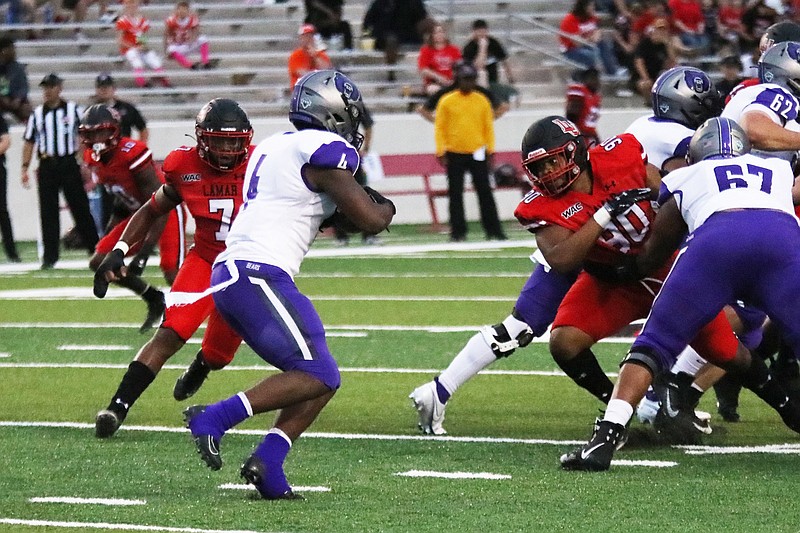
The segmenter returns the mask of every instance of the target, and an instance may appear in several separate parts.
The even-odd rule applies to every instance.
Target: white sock
[[[438,378],[439,383],[452,395],[456,390],[474,376],[481,370],[493,363],[497,359],[493,352],[485,340],[482,334],[479,332],[473,336],[457,355],[446,369],[442,372]]]
[[[702,367],[706,365],[706,360],[701,357],[695,350],[688,346],[681,352],[671,371],[676,374],[682,372],[690,375],[695,376]]]
[[[603,420],[622,425],[626,425],[630,420],[633,414],[633,406],[621,399],[611,399],[608,404]]]
[[[290,438],[280,429],[276,427],[272,427],[267,433],[268,434],[272,433],[277,435],[283,438],[288,444],[291,449],[292,443],[292,442]]]
[[[528,329],[528,325],[523,321],[516,319],[513,315],[509,315],[502,323],[505,327],[511,339],[515,339],[519,334]]]
[[[252,417],[254,413],[251,405],[249,401],[244,392],[240,392],[236,394],[238,395],[237,396],[240,400],[245,408],[248,415],[248,417]]]

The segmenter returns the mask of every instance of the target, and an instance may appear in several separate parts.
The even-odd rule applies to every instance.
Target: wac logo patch
[[[577,202],[565,210],[561,213],[562,218],[568,219],[584,209],[582,203]]]
[[[184,182],[199,182],[201,179],[201,174],[199,173],[191,173],[189,174],[185,174],[181,176],[181,180]]]

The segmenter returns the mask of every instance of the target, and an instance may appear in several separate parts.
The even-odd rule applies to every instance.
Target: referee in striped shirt
[[[61,97],[63,81],[57,74],[52,73],[45,76],[39,84],[43,92],[43,104],[39,105],[29,117],[24,135],[21,178],[23,187],[30,188],[29,168],[35,148],[39,160],[37,176],[43,250],[42,269],[52,269],[59,258],[60,221],[59,204],[59,191],[63,193],[76,224],[76,229],[89,253],[93,253],[99,237],[91,214],[82,176],[76,156],[80,155],[80,144],[78,136],[78,127],[83,110],[77,103],[64,101]]]

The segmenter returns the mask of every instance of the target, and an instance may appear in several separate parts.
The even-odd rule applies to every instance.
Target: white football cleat
[[[440,401],[436,389],[436,382],[432,381],[422,385],[414,390],[409,396],[412,401],[413,405],[418,412],[419,418],[418,425],[424,434],[443,435],[447,433],[442,425],[444,421],[445,411],[445,404]]]

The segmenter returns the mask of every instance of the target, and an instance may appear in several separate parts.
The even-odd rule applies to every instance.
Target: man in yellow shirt
[[[446,169],[448,181],[450,240],[456,242],[466,240],[467,228],[464,212],[463,196],[465,172],[469,171],[479,202],[481,221],[487,240],[506,240],[498,218],[497,210],[489,180],[489,169],[495,143],[492,106],[488,98],[476,90],[477,70],[470,64],[465,63],[458,67],[456,74],[458,90],[449,92],[439,100],[436,109],[434,124],[437,158]]]

